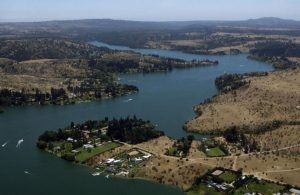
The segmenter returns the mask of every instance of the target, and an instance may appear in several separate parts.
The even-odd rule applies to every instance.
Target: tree
[[[45,141],[39,140],[38,139],[37,146],[38,148],[43,150],[47,148],[47,143]]]

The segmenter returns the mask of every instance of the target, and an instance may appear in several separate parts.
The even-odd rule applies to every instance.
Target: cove
[[[139,86],[140,92],[129,96],[119,98],[65,106],[25,106],[5,109],[5,113],[0,114],[0,145],[8,141],[6,146],[0,148],[1,159],[0,164],[0,195],[14,194],[44,194],[48,195],[59,194],[110,194],[114,195],[125,194],[135,195],[184,194],[177,188],[143,180],[135,180],[115,178],[95,177],[91,176],[92,169],[73,164],[41,151],[36,148],[35,144],[38,136],[46,130],[54,130],[66,126],[72,121],[76,123],[91,119],[101,119],[107,116],[111,118],[132,115],[151,120],[155,124],[169,136],[175,138],[186,136],[186,132],[181,129],[184,122],[195,116],[191,107],[218,93],[214,85],[214,79],[218,76],[225,73],[243,73],[257,71],[273,71],[272,65],[247,59],[247,54],[229,56],[213,56],[186,54],[181,52],[150,49],[132,49],[125,47],[107,45],[99,42],[91,42],[95,45],[101,47],[105,46],[114,49],[135,51],[144,54],[151,54],[188,60],[195,59],[202,59],[219,60],[219,66],[202,67],[185,69],[176,69],[167,73],[135,74],[119,75],[121,82]],[[23,137],[24,141],[19,148],[15,148],[17,141]]]

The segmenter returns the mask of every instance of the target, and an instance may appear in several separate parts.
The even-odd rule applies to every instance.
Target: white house
[[[94,148],[94,146],[90,144],[84,144],[83,147],[85,149]]]

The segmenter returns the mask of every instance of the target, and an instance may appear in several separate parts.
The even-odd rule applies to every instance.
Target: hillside
[[[300,83],[300,69],[295,70],[281,71],[270,73],[269,76],[255,77],[244,78],[250,84],[229,92],[221,94],[207,102],[194,108],[200,115],[187,123],[186,126],[189,131],[208,133],[214,132],[216,133],[221,132],[231,127],[237,126],[242,131],[258,131],[269,125],[269,126],[275,121],[293,122],[298,121],[299,123],[300,113],[300,93],[299,89]]]

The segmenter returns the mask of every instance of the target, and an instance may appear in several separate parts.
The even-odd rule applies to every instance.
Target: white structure
[[[143,160],[140,158],[135,158],[133,159],[135,162],[139,162]]]
[[[146,159],[150,158],[151,156],[151,154],[146,154],[148,155],[144,155],[143,158]]]
[[[106,160],[106,163],[110,164],[116,160],[114,158],[110,158]]]
[[[72,142],[74,141],[74,139],[69,137],[67,140],[67,141]]]
[[[121,160],[114,160],[113,163],[117,163],[121,162]]]
[[[83,147],[85,149],[94,148],[94,146],[90,144],[84,144]]]

